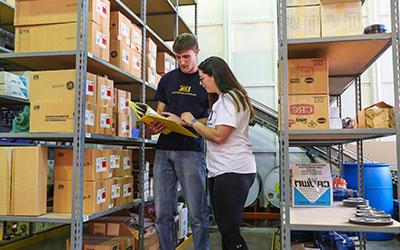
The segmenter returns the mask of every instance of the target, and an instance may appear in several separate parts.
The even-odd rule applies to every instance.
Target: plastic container
[[[387,213],[393,215],[393,194],[392,181],[390,169],[390,165],[383,163],[364,163],[364,186],[365,198],[369,200],[369,205],[379,210],[383,210]],[[348,188],[358,190],[358,163],[343,163],[344,173],[344,177],[348,184]],[[389,240],[393,239],[394,234],[384,233],[366,233],[366,240]]]

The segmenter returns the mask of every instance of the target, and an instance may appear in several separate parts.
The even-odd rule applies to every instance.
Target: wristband
[[[192,127],[194,123],[198,122],[198,119],[195,118],[191,120],[190,124]]]

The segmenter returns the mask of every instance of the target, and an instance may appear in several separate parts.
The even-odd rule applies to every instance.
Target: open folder
[[[165,124],[166,127],[162,130],[163,135],[164,134],[168,134],[172,132],[178,133],[184,135],[195,138],[199,138],[197,136],[187,129],[181,125],[161,115],[149,106],[147,104],[129,101],[130,105],[130,106],[136,115],[139,119],[140,120],[146,124],[149,125],[153,122],[157,122]]]

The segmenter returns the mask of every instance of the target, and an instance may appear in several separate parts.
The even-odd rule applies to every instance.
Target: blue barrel
[[[393,194],[392,179],[390,169],[390,165],[382,163],[364,163],[364,190],[365,198],[369,200],[370,206],[380,210],[383,210],[387,213],[393,215]],[[344,177],[348,184],[348,188],[351,189],[358,190],[358,163],[343,163],[344,173]],[[366,240],[389,240],[393,239],[394,235],[387,233],[366,233]]]

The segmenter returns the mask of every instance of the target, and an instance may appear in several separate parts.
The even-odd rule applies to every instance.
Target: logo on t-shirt
[[[180,85],[179,89],[171,94],[179,94],[186,95],[197,96],[197,94],[193,93],[191,93],[192,86],[184,85]]]

